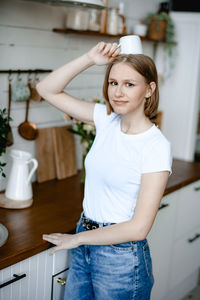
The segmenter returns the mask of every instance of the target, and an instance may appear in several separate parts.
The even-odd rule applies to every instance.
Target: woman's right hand
[[[120,49],[117,44],[118,43],[110,43],[100,42],[87,53],[87,55],[92,62],[97,65],[104,65],[110,63],[115,57],[119,55],[120,51]]]

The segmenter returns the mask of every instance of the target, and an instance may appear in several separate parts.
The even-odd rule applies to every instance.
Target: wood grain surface
[[[77,174],[77,167],[76,163],[75,146],[74,135],[68,129],[72,127],[70,126],[62,126],[60,127],[56,127],[52,128],[53,140],[54,149],[55,157],[56,173],[57,179],[63,179],[74,175]]]
[[[39,129],[38,136],[36,140],[36,157],[38,161],[37,176],[37,181],[40,183],[46,181],[51,180],[56,178],[56,170],[54,153],[53,140],[52,132],[52,128],[41,128],[43,129]]]

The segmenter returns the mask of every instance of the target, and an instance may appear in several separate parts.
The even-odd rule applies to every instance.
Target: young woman
[[[56,245],[51,253],[61,249],[72,249],[72,257],[65,292],[65,299],[72,300],[94,299],[99,300],[136,299],[149,300],[154,280],[152,272],[152,265],[149,247],[146,238],[151,228],[157,213],[171,170],[172,161],[170,143],[151,120],[156,115],[158,106],[158,88],[156,67],[150,57],[141,54],[133,55],[120,55],[116,44],[100,42],[87,53],[56,70],[49,75],[37,85],[38,91],[44,99],[72,117],[96,126],[96,137],[92,147],[85,160],[86,176],[83,206],[83,211],[77,225],[76,234],[66,234],[56,233],[43,235],[43,239]],[[63,92],[68,83],[82,71],[93,65],[103,65],[108,63],[103,89],[106,105],[83,101]]]

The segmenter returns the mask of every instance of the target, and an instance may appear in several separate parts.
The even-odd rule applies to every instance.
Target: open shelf
[[[61,29],[55,28],[54,27],[53,32],[65,34],[77,34],[82,35],[95,36],[104,37],[119,38],[123,36],[125,35],[114,35],[103,33],[98,32],[94,31],[85,31],[81,30],[65,29]],[[140,36],[141,40],[146,41],[152,42],[154,43],[158,43],[161,41],[158,41],[152,40],[146,37]]]

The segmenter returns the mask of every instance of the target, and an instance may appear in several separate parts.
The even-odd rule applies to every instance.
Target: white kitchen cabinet
[[[54,275],[63,271],[64,269],[69,267],[69,265],[71,258],[71,251],[61,250],[54,253],[53,258],[53,267],[52,274]]]
[[[69,269],[64,270],[64,271],[57,274],[52,277],[52,295],[51,300],[63,300],[64,298],[65,285],[67,284],[67,278]]]
[[[197,282],[198,270],[200,266],[200,184],[199,180],[180,189],[179,190],[164,197],[161,204],[168,205],[159,210],[152,228],[148,236],[153,264],[153,269],[155,281],[152,291],[152,300],[167,300],[171,299],[176,300],[181,300],[189,291],[193,289]]]
[[[170,272],[171,262],[171,255],[173,246],[174,230],[175,225],[176,211],[177,201],[179,193],[175,192],[168,195],[163,198],[161,205],[152,228],[148,236],[149,243],[151,252],[153,266],[153,270],[155,282],[152,291],[152,300],[159,300],[163,299],[167,292],[168,286],[168,281]]]
[[[176,286],[180,284],[184,279],[196,271],[200,266],[200,226],[195,229],[192,230],[181,239],[176,242],[174,246],[174,248],[172,252],[172,264],[170,280],[170,289],[172,289]]]
[[[69,265],[70,255],[68,250],[56,252],[53,256],[49,255],[50,250],[47,250],[40,253],[22,261],[16,264],[6,268],[0,271],[0,284],[6,283],[15,278],[13,275],[24,276],[21,279],[9,284],[5,286],[0,289],[0,300],[50,300],[52,295],[52,276],[54,276],[56,270],[60,270],[60,272],[67,269]]]
[[[186,233],[191,231],[191,230],[199,225],[200,225],[200,180],[194,183],[190,184],[184,188],[180,189],[179,193],[180,195],[178,201],[178,205],[179,209],[177,210],[177,214],[176,235],[176,239],[183,237]]]
[[[177,211],[175,233],[174,245],[172,253],[172,265],[170,278],[169,289],[174,295],[177,289],[177,300],[179,293],[181,296],[180,290],[180,286],[182,282],[197,272],[200,267],[200,216],[200,181],[197,181],[179,190],[179,197],[177,203]],[[188,293],[193,287],[194,283],[192,281],[190,287],[188,284]]]

